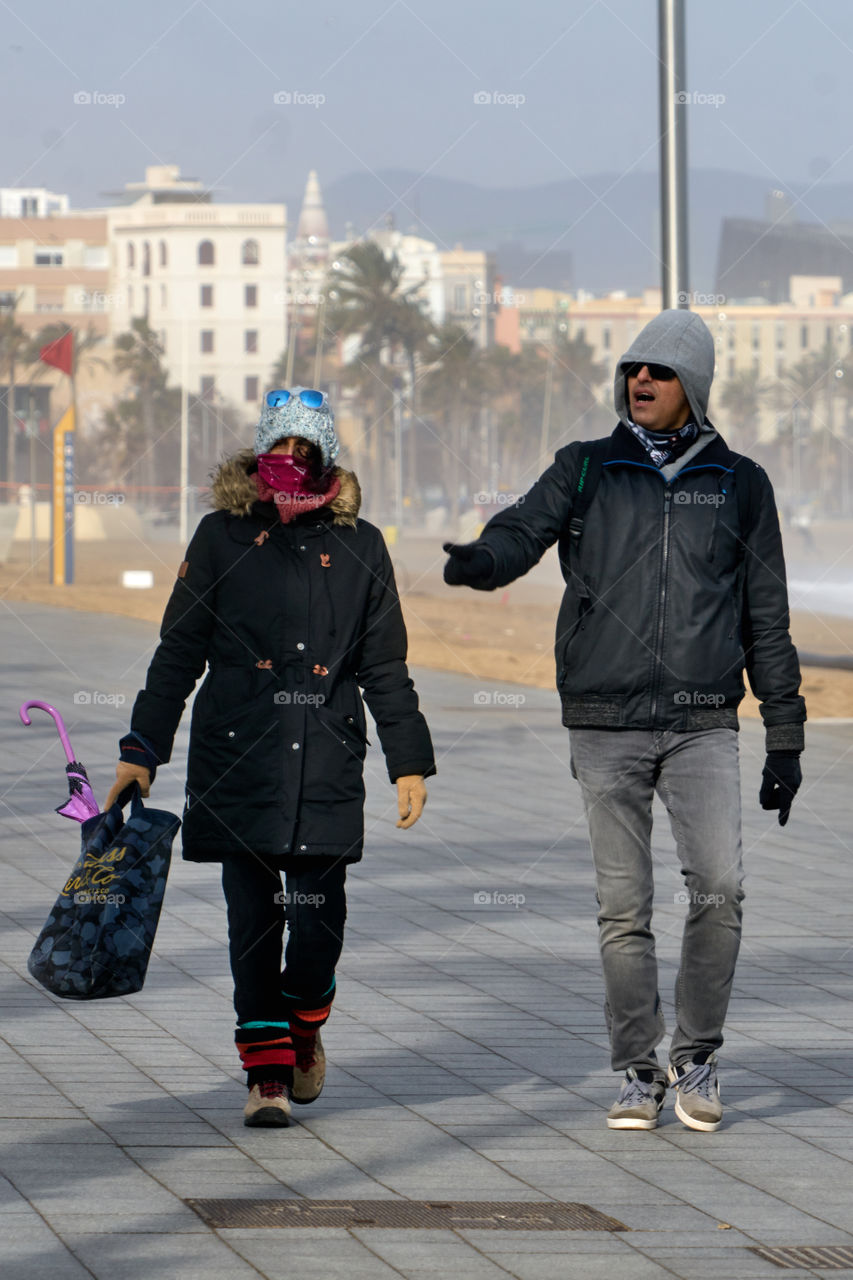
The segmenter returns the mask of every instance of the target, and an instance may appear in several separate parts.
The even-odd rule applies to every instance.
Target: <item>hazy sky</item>
[[[221,199],[278,199],[302,190],[308,169],[316,166],[324,184],[358,169],[403,169],[474,181],[485,186],[523,186],[591,172],[656,169],[656,0],[319,0],[298,4],[276,0],[145,0],[1,0],[4,18],[0,92],[4,122],[0,185],[41,185],[70,193],[75,204],[101,203],[101,193],[142,177],[144,165],[169,161],[217,188]],[[710,98],[689,108],[691,166],[722,167],[765,177],[769,183],[853,180],[853,1],[839,0],[687,0],[689,89]],[[524,96],[525,102],[475,103],[477,92]],[[74,103],[79,93],[124,96],[125,102]],[[315,100],[275,104],[275,93],[307,95]]]

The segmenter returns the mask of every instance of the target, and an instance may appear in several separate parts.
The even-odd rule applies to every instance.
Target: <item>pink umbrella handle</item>
[[[24,725],[30,725],[32,721],[27,713],[32,708],[40,708],[53,718],[68,762],[72,763],[75,759],[65,725],[62,716],[52,705],[40,700],[29,700],[21,706],[19,714]]]

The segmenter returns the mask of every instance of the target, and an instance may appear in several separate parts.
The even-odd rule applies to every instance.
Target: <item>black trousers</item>
[[[230,961],[234,984],[234,1004],[238,1023],[287,1023],[298,1017],[300,1010],[316,1010],[331,1003],[334,993],[335,969],[342,950],[346,909],[345,881],[347,864],[327,859],[297,859],[276,870],[245,853],[223,860],[223,889],[227,905]],[[282,952],[285,923],[288,933],[282,972]]]

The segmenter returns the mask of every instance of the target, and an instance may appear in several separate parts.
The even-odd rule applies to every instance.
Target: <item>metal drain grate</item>
[[[627,1231],[624,1224],[584,1204],[569,1202],[467,1202],[376,1200],[230,1199],[189,1199],[185,1202],[212,1228],[258,1227],[262,1228],[325,1227],[469,1229]]]
[[[750,1251],[784,1269],[813,1268],[828,1270],[840,1270],[853,1269],[853,1246],[844,1245],[801,1246],[777,1247],[749,1246]]]

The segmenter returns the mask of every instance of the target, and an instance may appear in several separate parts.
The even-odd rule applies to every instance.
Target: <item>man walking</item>
[[[654,1129],[670,1083],[675,1087],[678,1119],[694,1130],[715,1131],[723,1118],[715,1067],[739,949],[743,897],[737,707],[744,694],[743,671],[760,703],[767,753],[759,801],[785,824],[801,780],[805,711],[797,654],[791,641],[781,536],[771,483],[759,465],[731,451],[705,416],[716,358],[712,336],[699,315],[680,310],[662,312],[643,329],[616,367],[614,400],[620,420],[609,438],[566,445],[522,501],[491,519],[476,543],[446,546],[445,582],[490,591],[527,572],[556,541],[566,586],[556,629],[557,681],[570,738],[571,772],[581,785],[596,875],[601,950],[613,1068],[626,1076],[606,1121],[610,1128]],[[655,791],[666,807],[677,846],[687,913],[675,996],[676,1020],[666,1069],[654,1051],[665,1034],[651,921],[653,900],[652,802]]]

